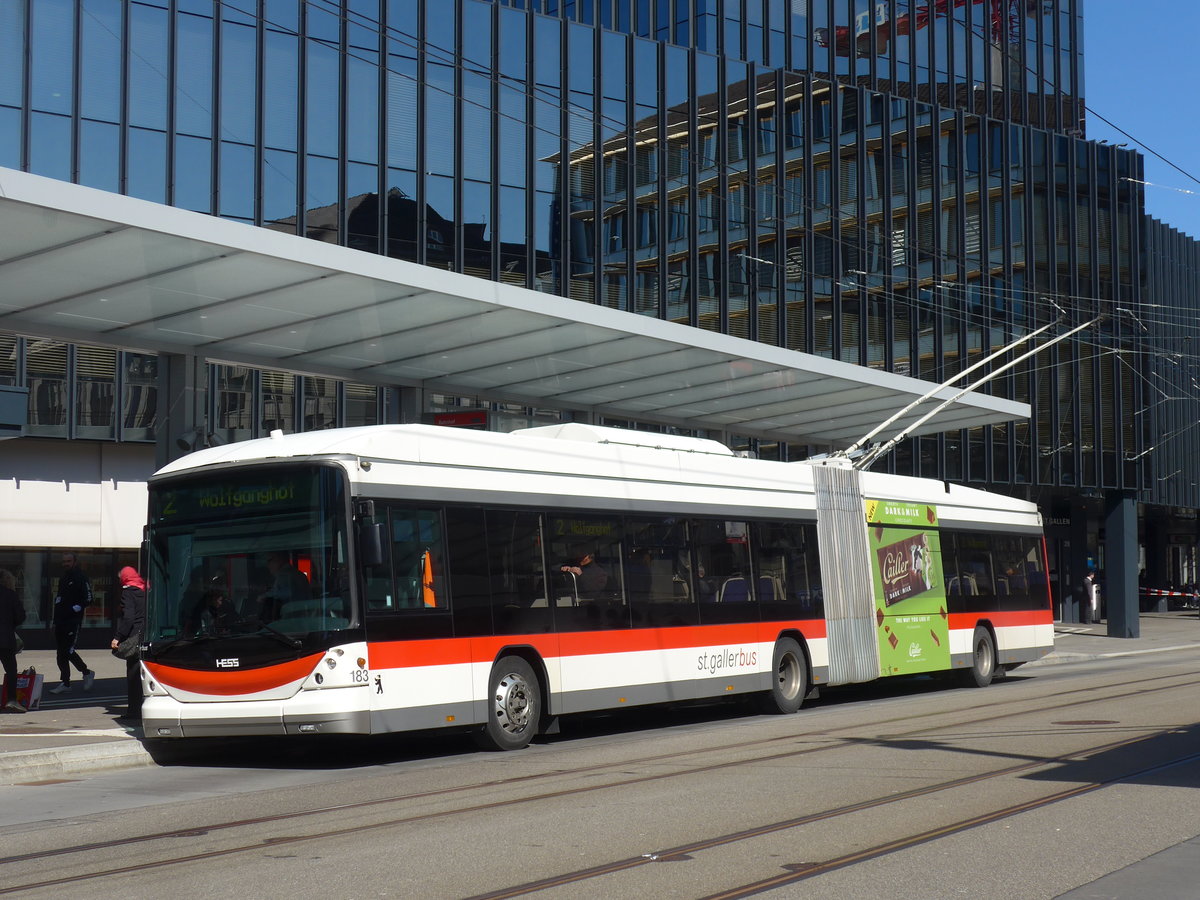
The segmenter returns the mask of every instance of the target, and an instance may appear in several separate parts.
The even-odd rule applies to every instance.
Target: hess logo
[[[241,666],[239,658],[219,658],[214,662],[218,668],[233,668]]]

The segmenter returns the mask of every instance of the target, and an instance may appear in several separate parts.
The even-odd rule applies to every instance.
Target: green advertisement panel
[[[948,621],[936,505],[869,499],[866,503],[875,603],[875,614],[881,661],[881,675],[913,674],[950,668]]]

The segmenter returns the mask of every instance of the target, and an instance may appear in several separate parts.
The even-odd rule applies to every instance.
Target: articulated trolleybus
[[[168,465],[151,479],[147,548],[150,602],[142,659],[147,737],[391,732],[448,728],[470,729],[484,746],[513,750],[555,727],[563,713],[751,694],[769,711],[795,712],[814,688],[907,674],[958,670],[974,686],[1052,650],[1052,619],[1040,518],[1034,504],[932,480],[860,472],[845,464],[785,463],[739,458],[719,442],[568,424],[500,434],[416,425],[372,426],[267,438],[203,450]]]

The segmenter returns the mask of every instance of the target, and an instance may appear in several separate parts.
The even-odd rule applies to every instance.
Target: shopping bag
[[[28,710],[39,709],[42,696],[44,676],[38,673],[31,667],[17,675],[15,692],[17,701]],[[5,680],[3,690],[3,696],[0,696],[0,706],[6,704],[10,699],[8,695],[9,683]]]

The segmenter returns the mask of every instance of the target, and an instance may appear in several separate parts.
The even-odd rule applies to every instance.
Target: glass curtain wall
[[[24,0],[0,6],[0,125],[0,163],[328,241],[920,378],[941,381],[1056,315],[1075,325],[1109,313],[1090,330],[991,381],[985,390],[1034,405],[1032,421],[913,441],[887,460],[894,470],[999,484],[1135,487],[1144,435],[1131,419],[1144,379],[1120,352],[1135,350],[1136,326],[1113,307],[1140,312],[1137,155],[1080,139],[1079,2],[844,0],[549,3],[536,0],[355,0],[340,5],[283,0],[261,2]],[[256,373],[225,366],[213,370],[213,420],[229,438],[329,419],[331,404],[349,402],[281,373]],[[113,367],[49,342],[25,353],[38,432],[61,434],[86,411],[88,429],[113,428],[102,398]]]

